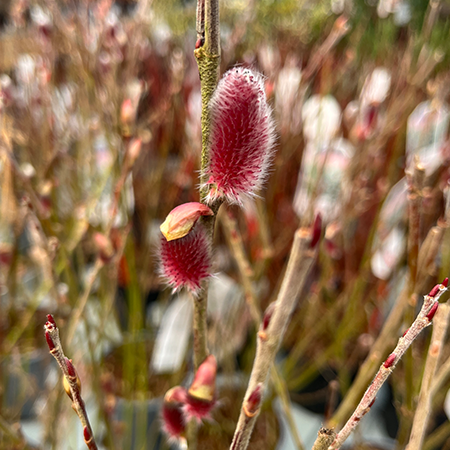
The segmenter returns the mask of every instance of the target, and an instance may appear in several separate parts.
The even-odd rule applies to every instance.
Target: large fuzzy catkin
[[[209,161],[204,175],[207,182],[201,187],[209,189],[206,201],[210,203],[223,197],[232,203],[242,204],[242,197],[255,195],[256,190],[260,189],[267,175],[269,165],[272,159],[275,135],[271,109],[267,103],[262,75],[247,69],[240,67],[227,71],[219,83],[211,101],[210,106],[211,128],[209,146]]]
[[[196,295],[200,291],[202,281],[210,276],[211,256],[211,246],[205,230],[202,224],[197,223],[185,237],[169,241],[162,235],[161,242],[159,251],[160,267],[161,274],[167,283],[173,288],[174,292],[182,288],[186,288]]]

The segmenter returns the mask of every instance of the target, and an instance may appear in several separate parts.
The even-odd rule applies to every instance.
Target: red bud
[[[259,330],[258,335],[262,340],[266,340],[267,336],[266,331],[269,325],[274,311],[275,311],[276,303],[277,302],[273,302],[269,304],[269,305],[265,310],[261,326],[261,329]]]
[[[439,302],[437,301],[436,301],[426,316],[430,322],[431,322],[439,306]]]
[[[384,365],[385,368],[390,368],[394,363],[396,358],[396,354],[394,353],[392,353],[386,360],[383,365]]]
[[[68,372],[69,376],[74,377],[78,376],[77,375],[74,367],[71,360],[70,360],[66,357],[65,359]]]
[[[428,296],[433,298],[434,297],[435,297],[440,290],[440,286],[439,284],[433,287],[433,288],[428,295]]]
[[[55,327],[56,327],[56,323],[52,315],[50,314],[47,315],[47,320]]]
[[[46,340],[50,351],[54,350],[56,348],[52,339],[48,331],[46,329],[45,334]]]
[[[245,413],[249,417],[254,417],[259,410],[261,403],[263,391],[263,384],[259,382],[253,391],[248,398],[243,408]]]
[[[444,285],[444,287],[448,287],[448,284],[449,280],[447,277],[443,280],[442,285]]]
[[[266,308],[263,319],[262,328],[263,331],[267,330],[268,327],[274,311],[275,311],[276,303],[277,302],[271,302],[267,308]]]
[[[91,432],[90,431],[86,425],[83,429],[83,433],[85,442],[89,442],[92,438]]]

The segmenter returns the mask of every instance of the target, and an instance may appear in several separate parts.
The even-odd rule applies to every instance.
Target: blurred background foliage
[[[170,0],[129,2],[96,1],[12,0],[1,3],[0,56],[0,448],[76,449],[84,447],[76,418],[62,392],[60,375],[46,347],[42,329],[46,314],[53,313],[60,327],[64,347],[79,372],[97,440],[105,449],[169,448],[158,419],[161,396],[174,384],[187,384],[192,376],[189,298],[172,295],[160,282],[156,259],[160,225],[169,211],[182,202],[197,201],[200,151],[200,105],[198,73],[193,54],[195,43],[195,2]],[[317,210],[324,216],[324,234],[317,266],[297,309],[280,352],[278,383],[266,400],[250,448],[275,448],[289,434],[298,449],[292,409],[298,405],[320,415],[319,423],[328,421],[347,392],[398,297],[416,299],[450,272],[447,195],[449,171],[448,109],[450,45],[449,34],[449,1],[398,0],[360,1],[229,0],[221,3],[222,73],[237,63],[259,69],[266,78],[266,92],[277,120],[278,150],[266,189],[243,209],[222,207],[215,238],[215,277],[210,294],[210,350],[218,356],[220,404],[211,423],[200,428],[199,448],[227,449],[230,444],[255,350],[255,331],[245,299],[253,294],[262,310],[276,298],[295,229],[310,224]],[[429,339],[429,333],[419,340],[394,373],[380,417],[387,419],[376,448],[404,448],[409,433]],[[443,407],[448,385],[436,398],[426,448],[450,448],[450,429]],[[425,171],[419,223],[408,214],[407,193],[416,187],[403,177],[417,155]],[[415,313],[414,301],[403,301],[405,324],[399,323],[386,341],[392,344]],[[407,244],[410,229],[419,228],[417,246]],[[364,433],[355,439],[355,448],[369,448]],[[439,236],[428,254],[431,229]],[[311,434],[298,428],[306,447]],[[450,355],[447,342],[443,358]]]

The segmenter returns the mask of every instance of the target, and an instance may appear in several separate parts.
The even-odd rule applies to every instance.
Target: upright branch
[[[295,234],[291,252],[283,282],[276,302],[267,308],[258,333],[256,354],[252,371],[235,433],[230,450],[245,450],[247,446],[260,411],[260,406],[270,371],[290,318],[297,302],[298,297],[303,287],[315,260],[318,246],[317,230],[313,226],[313,233],[307,228],[300,228]]]
[[[209,113],[209,104],[219,79],[220,47],[219,0],[197,0],[197,17],[196,21],[197,39],[194,53],[197,60],[201,85],[202,111],[201,119],[202,139],[201,164],[200,185],[204,185],[206,168],[208,163],[208,147],[211,124]],[[196,370],[208,355],[206,317],[207,319],[207,301],[209,280],[205,280],[202,284],[202,289],[199,295],[194,300],[194,313],[193,317],[194,323],[194,363]],[[214,205],[210,205],[214,215],[202,219],[211,242],[213,237],[215,218],[221,203],[219,200]],[[203,203],[208,191],[204,188],[200,192],[200,198]]]
[[[79,417],[83,428],[83,435],[85,443],[90,450],[97,450],[97,446],[94,437],[89,421],[84,402],[81,395],[81,383],[72,361],[65,356],[60,341],[59,332],[54,319],[50,314],[46,316],[48,320],[44,326],[46,339],[50,352],[56,360],[64,376],[63,382],[66,392],[72,401],[72,407]]]
[[[399,340],[397,345],[394,350],[380,367],[372,382],[367,389],[355,411],[339,433],[337,435],[333,443],[330,445],[329,450],[335,450],[340,448],[358,424],[363,416],[368,412],[374,403],[378,392],[393,370],[405,352],[423,329],[430,325],[435,314],[439,306],[439,298],[447,289],[448,281],[448,277],[440,284],[436,285],[424,299],[422,307],[417,317],[411,326]]]
[[[197,41],[194,53],[197,60],[201,85],[202,111],[201,121],[202,135],[201,174],[201,186],[206,182],[204,172],[208,162],[208,145],[211,126],[208,107],[213,94],[218,82],[219,76],[220,52],[219,0],[198,0],[197,7]],[[201,196],[202,202],[206,194],[203,189]]]

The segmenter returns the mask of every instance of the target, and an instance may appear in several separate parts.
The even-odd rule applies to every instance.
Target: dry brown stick
[[[399,340],[397,345],[394,350],[380,367],[378,372],[366,391],[351,417],[337,435],[333,443],[330,445],[329,450],[335,450],[339,449],[359,423],[362,417],[368,412],[375,401],[377,393],[392,372],[398,362],[409,347],[423,329],[430,325],[439,305],[439,298],[447,289],[448,281],[447,277],[442,284],[436,285],[424,299],[422,307],[416,319],[411,326]]]
[[[432,336],[427,358],[425,364],[425,368],[423,376],[422,383],[413,423],[409,442],[406,450],[419,450],[422,448],[431,410],[432,396],[432,383],[435,376],[436,370],[441,358],[442,350],[449,322],[450,304],[444,304],[439,307],[434,320]]]
[[[258,334],[256,354],[248,386],[230,450],[245,450],[247,446],[260,411],[260,405],[269,374],[288,323],[302,289],[313,265],[317,252],[317,243],[308,228],[300,228],[295,234],[291,252],[286,271],[277,300],[270,312],[265,315]]]
[[[49,350],[52,355],[56,360],[64,376],[64,386],[67,393],[72,401],[72,407],[79,417],[83,428],[84,439],[87,446],[90,450],[97,450],[97,447],[81,393],[81,384],[71,360],[65,356],[60,341],[59,332],[54,319],[50,314],[46,316],[48,320],[45,325],[45,335]]]

